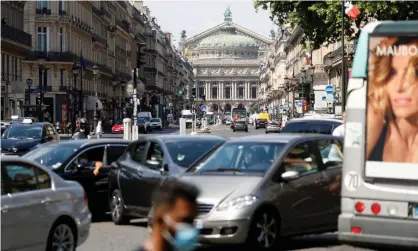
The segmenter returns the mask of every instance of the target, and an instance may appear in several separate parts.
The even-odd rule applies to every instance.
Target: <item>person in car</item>
[[[103,162],[101,161],[90,161],[89,162],[88,157],[86,154],[82,154],[79,158],[78,164],[88,167],[94,168],[93,173],[96,177],[97,176],[100,174],[100,170],[103,166]]]

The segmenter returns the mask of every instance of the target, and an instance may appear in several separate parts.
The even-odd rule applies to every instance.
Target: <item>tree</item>
[[[414,20],[418,19],[418,2],[406,1],[353,1],[352,3],[360,9],[360,15],[353,21],[346,15],[342,13],[342,1],[334,1],[330,0],[322,1],[265,1],[259,0],[254,3],[256,10],[260,8],[270,11],[270,19],[280,26],[289,25],[292,27],[299,26],[303,29],[305,35],[302,42],[306,42],[307,45],[314,49],[321,47],[325,43],[332,43],[341,40],[341,29],[343,16],[345,21],[344,30],[346,35],[346,39],[353,40],[359,35],[359,30],[367,23],[374,20]]]

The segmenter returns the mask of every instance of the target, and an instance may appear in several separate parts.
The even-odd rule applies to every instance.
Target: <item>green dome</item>
[[[224,33],[205,38],[199,43],[199,47],[240,47],[240,46],[244,47],[257,46],[257,42],[253,39],[249,37],[241,35]]]

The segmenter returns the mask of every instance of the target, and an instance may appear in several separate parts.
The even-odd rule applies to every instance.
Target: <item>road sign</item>
[[[322,96],[322,101],[326,101],[326,96]]]
[[[205,107],[207,106],[203,105],[200,107],[201,111],[205,112],[207,108]]]
[[[298,107],[302,107],[302,100],[298,100]]]
[[[29,77],[26,81],[27,86],[30,88],[32,86],[33,82],[34,81],[30,78]]]
[[[325,88],[325,92],[328,94],[333,94],[334,92],[334,87],[330,85],[327,85]]]
[[[328,103],[332,103],[334,100],[334,96],[331,94],[327,94],[326,99],[326,100]]]

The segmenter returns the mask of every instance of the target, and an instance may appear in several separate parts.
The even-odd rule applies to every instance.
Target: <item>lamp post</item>
[[[94,124],[94,128],[98,127],[97,126],[98,119],[97,114],[97,103],[98,99],[97,86],[97,80],[98,68],[95,64],[92,68],[94,80],[95,99],[94,112],[93,116]]]
[[[72,93],[73,98],[72,99],[72,111],[73,111],[72,115],[73,133],[75,128],[76,114],[76,105],[77,101],[76,97],[77,87],[77,77],[79,72],[79,68],[76,63],[76,62],[73,63],[72,72],[73,76],[74,86]]]
[[[43,121],[44,114],[43,113],[44,92],[43,77],[44,79],[43,73],[45,65],[46,60],[43,58],[39,58],[37,61],[39,69],[39,89],[40,93],[39,106],[39,121]]]

